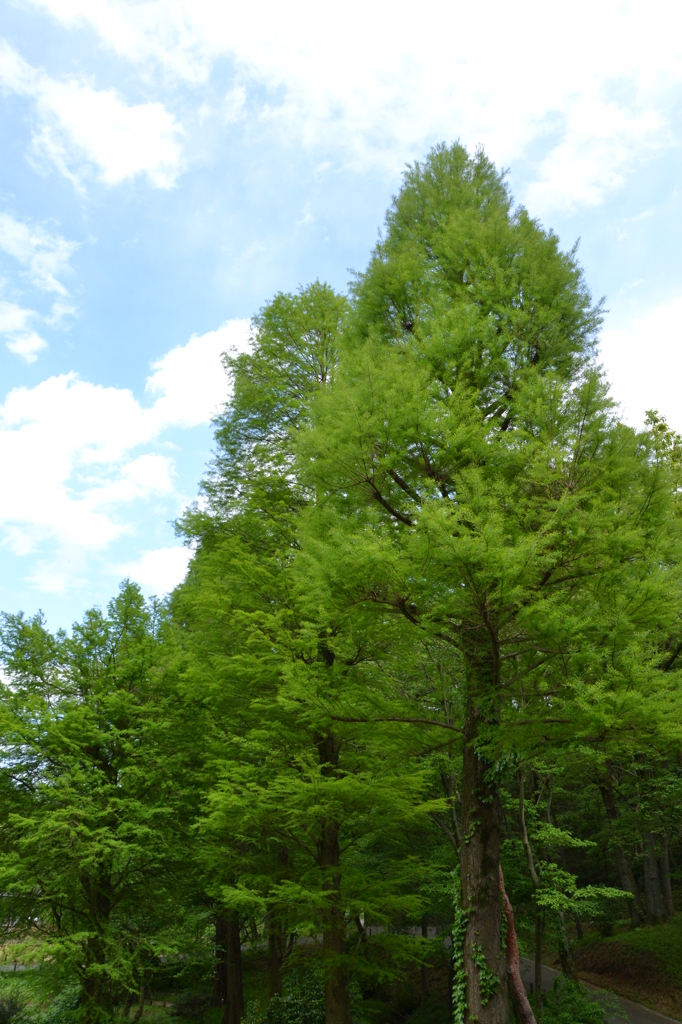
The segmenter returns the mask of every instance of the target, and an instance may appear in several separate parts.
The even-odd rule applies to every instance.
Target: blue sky
[[[508,172],[514,196],[571,246],[580,237],[580,254],[593,295],[608,299],[601,355],[626,419],[639,424],[646,408],[657,407],[682,431],[682,194],[680,183],[682,36],[664,3],[422,3],[236,3],[220,0],[0,0],[0,468],[0,610],[45,610],[50,626],[67,626],[92,604],[105,604],[124,574],[138,580],[148,594],[165,592],[183,576],[187,554],[173,535],[172,521],[194,497],[211,449],[210,415],[229,398],[219,353],[248,343],[248,320],[274,293],[320,278],[343,290],[352,268],[364,268],[403,167],[441,140],[480,145]]]

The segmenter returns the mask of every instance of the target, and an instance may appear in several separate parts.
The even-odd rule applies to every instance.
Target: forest
[[[619,937],[673,934],[682,885],[682,440],[653,409],[641,431],[622,423],[597,358],[603,304],[591,296],[577,256],[513,200],[503,175],[483,153],[442,145],[407,169],[368,264],[342,295],[318,281],[269,301],[253,318],[251,351],[224,355],[232,398],[215,420],[214,452],[196,501],[175,526],[193,554],[186,578],[166,600],[150,602],[126,579],[106,609],[90,609],[71,631],[50,632],[42,615],[6,612],[1,619],[0,891],[3,931],[0,1024],[108,1024],[114,1020],[227,1024],[509,1024],[599,1024],[609,1010],[586,996],[576,979],[595,950],[615,949]],[[543,1000],[538,982],[542,962],[559,967],[563,978]],[[529,999],[519,981],[517,947],[536,967]]]

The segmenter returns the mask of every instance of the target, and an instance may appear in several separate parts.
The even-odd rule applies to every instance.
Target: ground
[[[624,997],[651,1007],[664,1015],[682,1018],[682,913],[678,913],[669,923],[635,930],[624,930],[609,938],[602,938],[597,932],[586,935],[583,940],[575,944],[576,963],[581,978],[601,987],[609,989]]]

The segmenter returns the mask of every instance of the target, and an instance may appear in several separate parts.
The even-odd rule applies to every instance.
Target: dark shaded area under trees
[[[94,609],[68,634],[50,634],[40,616],[3,616],[0,890],[7,962],[24,962],[29,1017],[53,1012],[91,1024],[141,1016],[154,993],[184,993],[172,1011],[188,1019],[302,1024],[443,1019],[484,1024],[560,1018],[556,1002],[525,1004],[506,959],[516,937],[526,954],[560,962],[575,1023],[604,1019],[575,989],[575,937],[667,922],[675,913],[682,855],[680,438],[653,412],[641,433],[621,424],[594,356],[602,309],[591,300],[576,257],[512,201],[502,176],[485,156],[441,146],[408,170],[371,260],[343,297],[318,281],[293,295],[278,294],[254,319],[252,352],[224,357],[234,396],[215,424],[216,452],[196,503],[177,526],[195,552],[185,581],[166,602],[146,604],[136,586],[126,581],[105,614]]]

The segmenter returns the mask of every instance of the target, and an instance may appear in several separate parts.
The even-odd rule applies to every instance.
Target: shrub
[[[170,1015],[195,1024],[202,1024],[206,1010],[211,1006],[212,1002],[211,997],[203,993],[190,993],[192,992],[181,995],[170,1010]]]
[[[0,1024],[10,1024],[19,1015],[23,1008],[23,1006],[19,999],[13,993],[0,997]]]
[[[590,996],[582,986],[561,978],[556,980],[550,993],[545,997],[543,1019],[543,1024],[605,1024],[617,1007],[611,996],[600,996],[598,1000]]]
[[[265,1017],[265,1024],[324,1024],[325,1014],[324,988],[321,976],[316,971],[309,971],[303,976],[293,973],[286,979],[282,996],[274,997],[269,1003]]]

